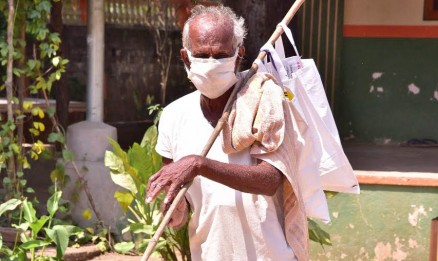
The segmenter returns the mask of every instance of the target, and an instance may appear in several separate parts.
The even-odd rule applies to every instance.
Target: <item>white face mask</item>
[[[186,68],[188,74],[188,78],[192,81],[196,88],[205,96],[211,99],[217,98],[221,96],[236,83],[238,79],[234,71],[235,69],[235,64],[239,49],[237,48],[236,52],[233,57],[219,59],[207,58],[194,58],[188,49],[187,52],[190,63],[190,69]]]

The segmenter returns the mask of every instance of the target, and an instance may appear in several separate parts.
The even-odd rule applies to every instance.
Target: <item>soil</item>
[[[141,255],[125,255],[114,252],[107,252],[103,253],[94,245],[84,245],[77,248],[69,247],[66,252],[63,258],[64,261],[90,261],[88,260],[95,261],[140,261],[142,257]],[[45,250],[44,255],[49,256],[56,257],[56,247],[50,247]],[[164,259],[154,257],[150,257],[148,261],[161,261]]]
[[[97,261],[140,261],[142,257],[141,255],[125,255],[114,252],[106,252],[91,258],[83,259],[80,261],[84,260]],[[163,259],[161,258],[151,257],[147,260],[150,261],[163,261]]]
[[[97,260],[101,261],[140,261],[142,257],[143,256],[125,255],[124,255],[112,252],[107,252],[88,260],[97,261]],[[158,258],[154,258],[152,257],[148,259],[151,261],[160,261],[163,259]]]

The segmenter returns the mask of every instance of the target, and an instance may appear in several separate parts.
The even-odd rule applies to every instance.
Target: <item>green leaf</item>
[[[111,173],[111,178],[115,184],[116,184],[128,190],[133,194],[135,194],[139,191],[138,190],[133,178],[130,175],[126,174],[115,174]]]
[[[330,191],[324,191],[326,199],[330,199],[334,197],[338,194],[338,192]]]
[[[65,177],[65,170],[63,165],[61,164],[57,164],[54,170],[51,171],[50,176],[51,180],[53,183],[61,181],[61,183],[64,179]]]
[[[48,107],[47,108],[47,113],[49,117],[53,117],[55,115],[56,111],[55,107],[51,106],[50,106]]]
[[[104,160],[104,162],[105,166],[109,167],[112,173],[117,174],[121,174],[125,173],[125,170],[123,160],[113,152],[109,151],[105,151]]]
[[[308,225],[309,239],[320,244],[321,244],[321,246],[327,245],[331,246],[332,244],[330,237],[330,235],[319,226],[314,220],[310,219],[308,219]]]
[[[15,154],[19,154],[20,149],[19,148],[17,144],[13,143],[11,145],[10,143],[9,149],[15,153]]]
[[[67,161],[73,161],[74,159],[74,153],[72,151],[66,150],[64,150],[66,149],[62,150],[62,155],[64,160]]]
[[[97,243],[96,247],[102,252],[105,252],[109,250],[109,245],[107,241],[99,241],[101,242]]]
[[[26,169],[30,169],[30,165],[26,156],[25,158],[24,156],[23,161],[23,168]]]
[[[39,107],[33,107],[31,110],[31,114],[35,116],[37,116],[42,119],[44,118],[44,111]],[[38,129],[36,126],[34,127]]]
[[[58,33],[50,33],[49,36],[50,41],[52,41],[54,43],[58,44],[62,41],[61,40]]]
[[[76,235],[84,231],[83,229],[77,226],[71,225],[63,225],[69,235]]]
[[[56,80],[60,80],[61,76],[61,72],[60,71],[56,71],[55,74],[55,78]]]
[[[57,191],[48,199],[47,204],[47,211],[52,218],[58,209],[59,205],[59,201],[62,195],[62,191]]]
[[[136,169],[141,179],[141,182],[146,183],[151,175],[153,174],[152,171],[152,159],[150,155],[148,155],[147,150],[136,143],[135,142],[131,148],[130,148],[128,152],[128,156],[129,162],[132,167]]]
[[[23,202],[22,207],[23,205],[23,212],[25,220],[29,222],[30,223],[32,223],[36,221],[36,212],[32,205],[32,203],[27,201],[27,199],[26,198]]]
[[[29,59],[27,62],[27,64],[30,70],[33,70],[35,67],[37,63],[37,61],[33,59]]]
[[[10,140],[8,137],[1,137],[3,138],[1,142],[2,142],[3,146],[7,146],[9,144]]]
[[[158,134],[157,126],[153,125],[149,127],[145,133],[141,143],[141,147],[145,147],[147,143],[148,146],[149,145],[150,148],[155,148],[157,142]]]
[[[47,216],[42,216],[42,217],[34,222],[29,224],[30,228],[31,228],[34,235],[37,235],[38,233],[44,225],[50,218]]]
[[[33,249],[50,245],[50,242],[48,242],[40,240],[31,240],[24,243],[20,246],[22,249],[27,250]]]
[[[41,17],[40,12],[39,12],[35,10],[31,10],[28,14],[28,18],[31,20],[33,20],[37,19]]]
[[[135,243],[133,242],[119,242],[121,243],[116,243],[114,246],[114,248],[116,252],[121,254],[125,254],[134,249],[135,245]]]
[[[53,133],[50,133],[48,137],[48,141],[52,143],[57,141],[61,143],[64,143],[65,142],[64,135],[61,133],[51,132]]]
[[[25,187],[27,183],[27,180],[23,179],[21,179],[20,178],[19,183],[22,187]]]
[[[48,229],[46,228],[45,230],[50,239],[57,245],[57,258],[61,258],[64,254],[68,246],[69,240],[69,236],[67,231],[65,227],[61,225],[55,225],[52,229]]]
[[[130,231],[131,231],[136,234],[140,233],[144,233],[149,235],[153,235],[156,231],[156,230],[153,225],[149,225],[142,223],[133,223],[129,225]]]
[[[92,213],[90,209],[88,207],[87,209],[83,211],[82,215],[83,219],[87,220],[91,220],[92,218]]]
[[[5,202],[0,205],[0,216],[4,214],[6,211],[10,211],[13,210],[22,203],[22,201],[18,199],[13,198]]]
[[[124,164],[128,164],[128,162],[127,153],[122,149],[121,148],[119,144],[114,140],[110,138],[108,138],[109,143],[113,146],[113,153],[121,159],[124,163]]]
[[[24,73],[24,70],[17,68],[13,68],[13,74],[18,77],[20,77],[20,75]]]
[[[126,212],[134,199],[134,197],[130,192],[126,191],[116,191],[114,195],[114,196],[117,200],[121,206],[124,212]]]
[[[60,57],[58,56],[56,56],[52,58],[52,63],[55,67],[58,66],[58,65],[60,61]]]

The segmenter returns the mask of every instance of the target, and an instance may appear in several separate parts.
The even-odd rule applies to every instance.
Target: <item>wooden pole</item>
[[[430,234],[430,240],[429,257],[429,261],[438,261],[438,217],[437,217],[433,219],[432,219],[431,223]]]
[[[258,66],[256,62],[254,62],[245,77],[233,90],[228,100],[223,113],[202,152],[200,155],[205,157],[208,153],[214,142],[221,131],[224,125],[227,120],[237,93],[258,70]],[[144,261],[148,260],[166,227],[169,222],[171,217],[179,202],[184,196],[191,184],[191,182],[184,185],[175,198],[172,203],[160,224],[156,232],[150,241],[140,261]],[[296,13],[304,2],[304,0],[296,0],[281,22],[288,25]],[[281,35],[285,31],[280,27],[276,27],[276,29],[267,42],[273,45],[275,42]],[[261,51],[257,58],[260,61],[266,57],[266,53]]]

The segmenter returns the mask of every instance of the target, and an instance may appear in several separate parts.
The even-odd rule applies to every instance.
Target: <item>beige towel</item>
[[[299,261],[308,260],[308,236],[307,219],[304,205],[298,183],[297,173],[296,154],[294,148],[294,139],[298,138],[294,134],[293,125],[304,126],[296,121],[301,121],[296,110],[286,99],[282,88],[276,84],[271,75],[264,73],[257,73],[248,82],[237,95],[236,101],[230,114],[228,122],[223,129],[223,148],[226,153],[233,153],[251,147],[250,152],[254,157],[265,161],[271,164],[281,171],[286,177],[283,187],[283,196],[285,236]]]

